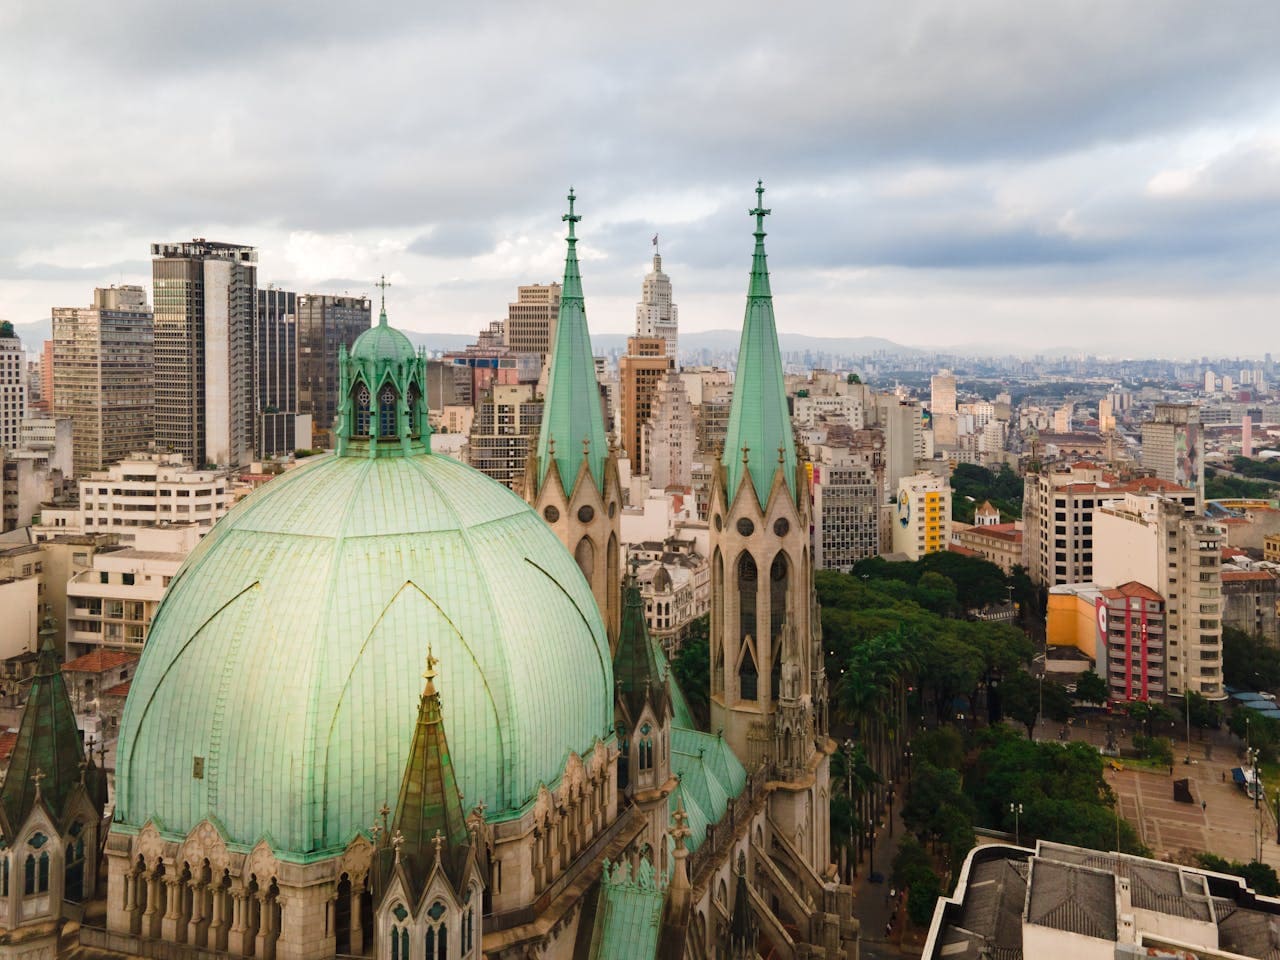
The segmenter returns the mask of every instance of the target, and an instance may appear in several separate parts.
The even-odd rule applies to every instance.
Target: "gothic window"
[[[712,636],[718,639],[722,636],[724,609],[724,562],[718,546],[713,556],[712,569]],[[724,668],[720,656],[714,656],[712,664],[712,693],[722,692],[724,679]]]
[[[397,924],[392,924],[390,932],[391,960],[410,960],[407,928],[402,928]],[[392,911],[395,918],[402,923],[408,918],[408,912],[402,904],[397,904]]]
[[[744,641],[749,636],[759,636],[756,624],[757,583],[758,577],[757,565],[749,552],[744,551],[741,555],[738,564],[739,624],[739,640]]]
[[[355,390],[353,399],[354,407],[354,421],[355,425],[354,434],[360,436],[368,436],[371,431],[371,395],[367,385],[360,383]]]
[[[34,854],[28,854],[25,861],[24,870],[24,895],[33,895],[36,891],[36,862]]]
[[[594,546],[589,538],[583,537],[580,541],[575,551],[575,557],[583,574],[590,583],[594,570]]]
[[[71,831],[73,835],[67,845],[64,872],[64,898],[78,903],[83,898],[83,884],[85,864],[84,849],[84,841],[81,824],[76,822]]]
[[[475,922],[477,909],[478,897],[475,885],[468,888],[464,900],[464,916],[463,920],[461,949],[464,956],[470,953],[474,945]]]
[[[755,525],[749,518],[743,517],[738,520],[736,525],[738,533],[744,537],[749,537],[754,533]]]
[[[560,516],[558,508],[553,505],[548,505],[544,510],[544,518],[549,523],[554,523],[558,521]]]
[[[779,695],[782,644],[780,638],[787,620],[787,605],[789,581],[789,562],[785,553],[780,551],[775,557],[771,566],[770,577],[770,636],[774,652],[771,673],[771,697],[776,700]]]
[[[446,909],[445,904],[437,899],[427,911],[427,918],[429,925],[425,935],[426,953],[426,960],[447,960],[448,956],[447,938]]]
[[[742,700],[757,700],[758,671],[750,644],[744,644],[739,667],[739,692]]]
[[[379,436],[384,438],[397,436],[397,414],[396,407],[398,396],[393,387],[388,383],[383,386],[379,394]]]
[[[49,887],[49,878],[50,860],[48,851],[45,851],[40,854],[38,865],[38,892],[44,893],[48,891]]]
[[[583,505],[578,511],[578,521],[585,524],[591,523],[594,518],[595,511],[593,507],[589,505]]]
[[[408,409],[410,434],[414,436],[419,436],[421,431],[419,423],[418,408],[421,398],[421,392],[416,382],[410,384],[407,395],[407,405]]]

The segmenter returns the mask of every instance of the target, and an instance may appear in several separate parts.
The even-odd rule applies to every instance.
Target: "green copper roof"
[[[194,550],[167,590],[156,615],[122,718],[117,765],[116,828],[130,830],[155,817],[164,835],[181,838],[205,817],[216,818],[232,845],[248,846],[267,835],[278,856],[300,862],[326,856],[369,827],[381,805],[395,803],[410,752],[420,700],[419,678],[429,645],[440,663],[438,685],[455,777],[467,810],[484,801],[489,819],[512,818],[535,799],[540,784],[557,785],[570,751],[584,753],[612,735],[613,681],[608,641],[593,595],[577,564],[538,515],[510,491],[455,460],[437,455],[392,458],[322,456],[273,480],[234,508]]]
[[[389,325],[384,298],[381,308],[378,323],[359,335],[352,345],[350,352],[351,358],[359,362],[396,361],[411,361],[417,358],[417,351],[404,333]]]
[[[647,858],[641,857],[634,876],[626,859],[613,866],[606,859],[601,882],[600,905],[596,913],[590,955],[593,960],[653,960],[657,950],[666,895],[666,887]]]
[[[647,627],[643,602],[637,577],[632,573],[626,577],[623,586],[623,608],[618,642],[613,661],[615,681],[619,695],[628,712],[631,723],[638,723],[646,701],[650,703],[656,715],[661,719],[666,711],[668,701],[667,680],[661,654],[656,650]]]
[[[717,823],[725,816],[731,799],[741,793],[747,782],[746,771],[724,738],[676,726],[671,728],[671,770],[679,779],[679,786],[669,797],[669,813],[674,816],[677,806],[682,805],[689,819],[687,825],[691,832],[686,844],[692,852],[705,840],[707,826]]]
[[[10,832],[18,830],[34,806],[38,788],[39,794],[55,817],[62,817],[67,798],[80,781],[84,751],[56,652],[52,644],[53,629],[51,621],[47,620],[40,633],[41,643],[36,669],[23,713],[4,784],[0,789],[0,801]]]
[[[608,449],[577,258],[575,224],[582,218],[574,212],[575,194],[570,190],[569,211],[563,218],[569,225],[565,266],[554,345],[550,356],[545,401],[537,448],[540,488],[554,458],[566,493],[571,495],[585,454],[591,474],[598,488],[603,490],[603,475]]]
[[[415,731],[396,807],[392,830],[402,837],[401,860],[417,888],[413,894],[420,895],[436,859],[436,836],[440,838],[440,856],[451,881],[458,887],[469,839],[465,816],[443,725],[440,697],[435,685],[435,659],[429,650],[425,675],[425,686],[420,701]]]
[[[763,218],[771,212],[763,207],[763,185],[757,184],[757,207],[749,212],[756,217],[755,246],[743,328],[739,348],[733,394],[722,462],[727,472],[727,495],[730,501],[737,495],[744,474],[749,473],[760,503],[765,505],[780,465],[793,497],[795,493],[797,458],[786,396],[765,252]]]

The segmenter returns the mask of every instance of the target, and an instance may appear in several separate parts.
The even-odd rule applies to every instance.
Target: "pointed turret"
[[[620,701],[627,713],[630,724],[638,723],[647,700],[660,721],[665,720],[668,708],[668,693],[666,680],[647,627],[643,600],[633,562],[632,571],[626,576],[623,586],[623,610],[618,643],[613,661],[614,675]]]
[[[577,258],[575,224],[582,218],[574,212],[575,195],[571,189],[568,197],[569,211],[562,219],[568,222],[567,253],[554,343],[550,357],[544,408],[537,448],[538,466],[537,484],[540,489],[554,460],[567,496],[572,496],[584,456],[598,490],[605,487],[604,471],[608,448]]]
[[[421,891],[438,857],[455,889],[461,889],[460,882],[470,845],[470,838],[444,728],[440,699],[434,683],[436,660],[429,653],[416,727],[397,802],[391,835],[397,858],[411,880]]]
[[[757,957],[758,927],[749,899],[749,889],[746,877],[746,869],[745,856],[740,851],[737,868],[737,879],[732,912],[729,925],[727,949],[725,956],[731,960],[753,960]]]
[[[37,664],[5,780],[0,792],[0,802],[10,830],[19,830],[39,797],[57,819],[62,816],[68,797],[81,782],[84,759],[83,747],[53,641],[55,631],[52,619],[45,618],[40,634],[40,648]]]
[[[777,472],[780,467],[792,495],[796,495],[796,450],[786,400],[783,372],[776,330],[764,242],[763,218],[771,212],[763,207],[764,187],[758,182],[756,207],[748,213],[756,217],[755,246],[723,460],[727,473],[727,496],[730,502],[736,497],[744,476],[750,476],[760,503],[766,505]]]

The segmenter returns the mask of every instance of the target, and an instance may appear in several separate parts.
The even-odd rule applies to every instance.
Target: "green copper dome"
[[[378,323],[359,335],[352,345],[350,355],[352,359],[363,362],[393,361],[413,361],[417,356],[417,352],[410,340],[403,332],[389,325],[384,304],[381,310]]]
[[[571,556],[537,515],[513,493],[457,461],[435,454],[325,456],[274,480],[233,509],[197,547],[169,587],[155,618],[122,720],[117,769],[116,829],[136,830],[152,818],[165,836],[182,837],[205,817],[220,825],[231,844],[247,847],[266,837],[281,858],[303,862],[329,856],[371,825],[383,803],[395,807],[413,738],[429,645],[438,662],[436,683],[449,747],[466,810],[484,801],[490,820],[513,817],[534,800],[540,783],[555,787],[571,750],[584,753],[611,734],[613,678],[607,639],[591,590]]]

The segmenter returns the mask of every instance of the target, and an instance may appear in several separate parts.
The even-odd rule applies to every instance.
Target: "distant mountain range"
[[[849,356],[868,355],[882,351],[899,354],[921,354],[922,350],[904,346],[880,337],[820,337],[789,333],[779,333],[779,344],[784,353],[799,352],[830,353]],[[681,333],[680,338],[681,349],[691,351],[706,350],[714,354],[736,351],[741,336],[738,330],[723,329]],[[405,330],[413,344],[435,351],[460,350],[477,339],[474,334],[437,333]],[[29,352],[38,352],[40,343],[51,338],[51,320],[15,324],[15,331]],[[591,337],[596,354],[625,351],[628,334],[604,333]]]

